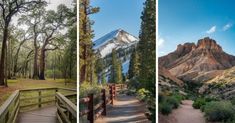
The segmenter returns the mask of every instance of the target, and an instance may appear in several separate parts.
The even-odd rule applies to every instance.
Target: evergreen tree
[[[155,4],[156,0],[146,0],[144,10],[141,17],[142,21],[141,25],[141,29],[139,37],[140,40],[138,46],[138,54],[140,58],[140,66],[139,64],[140,71],[139,78],[140,82],[142,82],[143,87],[154,93],[155,91],[155,79],[156,81],[155,72],[155,68],[156,62],[155,64],[156,54],[156,50],[155,46],[156,40],[155,42],[156,35],[155,24],[156,20],[155,9]]]
[[[105,73],[102,73],[102,77],[101,80],[102,78],[101,83],[104,84],[106,83],[106,78]]]
[[[136,48],[135,48],[132,53],[131,55],[129,67],[128,72],[128,79],[132,79],[134,77],[138,76],[139,72],[139,59],[138,54]]]
[[[144,88],[150,92],[150,97],[154,97],[149,101],[149,109],[151,113],[151,118],[152,122],[155,122],[155,112],[156,114],[155,107],[155,102],[153,103],[154,99],[155,101],[156,92],[156,88],[155,84],[156,80],[156,71],[155,67],[156,63],[156,50],[155,46],[156,42],[156,32],[155,28],[156,20],[156,11],[155,13],[156,7],[156,0],[146,0],[143,12],[142,13],[141,20],[142,18],[141,27],[139,38],[140,40],[138,46],[138,52],[140,65],[139,66],[140,71],[139,72],[138,80],[141,84],[143,88]]]
[[[122,69],[121,62],[117,57],[116,51],[114,48],[112,51],[112,64],[111,69],[110,82],[113,83],[121,83],[122,81]]]
[[[122,68],[122,64],[120,60],[118,60],[117,69],[117,81],[115,82],[120,83],[124,82],[123,81],[123,77]]]
[[[90,26],[94,23],[89,19],[89,15],[96,13],[99,11],[99,8],[90,6],[90,0],[80,0],[79,3],[79,16],[80,14],[79,21],[79,56],[80,60],[79,61],[80,79],[79,83],[83,83],[84,81],[91,82],[91,78],[93,74],[91,73],[93,70],[94,66],[92,62],[93,60],[94,62],[93,55],[92,47],[93,45],[92,40],[93,36],[94,38],[93,31]]]
[[[102,58],[98,58],[96,61],[95,67],[96,71],[95,72],[98,77],[98,82],[101,83],[99,82],[104,83],[101,81],[103,81],[104,67],[104,63]]]

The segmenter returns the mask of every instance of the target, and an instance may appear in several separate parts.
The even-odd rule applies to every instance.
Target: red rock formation
[[[160,57],[159,60],[159,64],[166,68],[167,69],[174,75],[179,78],[185,81],[199,81],[196,79],[200,77],[200,81],[205,72],[206,73],[207,73],[211,71],[219,70],[223,70],[229,68],[230,68],[235,65],[235,56],[230,55],[226,53],[222,50],[221,46],[218,45],[215,40],[214,40],[207,37],[203,39],[200,39],[196,45],[193,43],[186,43],[183,45],[178,45],[176,50],[173,52],[165,56]],[[206,81],[218,75],[214,73],[221,73],[219,72],[215,72],[212,74],[205,74],[205,78],[208,78],[205,80],[202,81]]]

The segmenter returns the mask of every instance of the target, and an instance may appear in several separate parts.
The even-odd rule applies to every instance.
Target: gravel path
[[[146,110],[145,104],[139,102],[136,98],[132,96],[122,95],[118,95],[117,99],[115,101],[113,106],[109,106],[107,109],[107,116],[103,117],[101,117],[94,122],[96,123],[150,123],[144,114],[147,109]]]

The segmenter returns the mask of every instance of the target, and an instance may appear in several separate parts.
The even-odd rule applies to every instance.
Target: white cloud
[[[206,31],[206,33],[210,34],[215,32],[216,30],[216,26],[212,26],[209,30]]]
[[[223,26],[223,31],[225,31],[232,27],[233,25],[229,23]]]
[[[158,47],[160,47],[164,44],[165,40],[161,37],[159,37],[158,40]]]

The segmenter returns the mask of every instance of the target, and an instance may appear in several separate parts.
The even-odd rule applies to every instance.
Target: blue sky
[[[196,42],[200,39],[207,36],[216,40],[218,44],[222,47],[225,52],[235,55],[235,1],[233,0],[173,0],[159,0],[159,33],[158,52],[159,56],[165,55],[175,50],[178,44],[182,44],[186,42]]]
[[[95,35],[94,40],[95,40],[114,30],[121,28],[133,35],[138,37],[141,21],[140,17],[143,9],[143,4],[145,0],[91,0],[91,5],[95,7],[97,6],[100,7],[100,12],[92,15],[91,16],[90,18],[95,21],[95,24],[91,27],[94,29]]]

